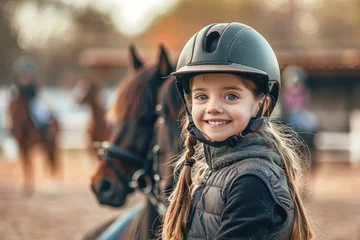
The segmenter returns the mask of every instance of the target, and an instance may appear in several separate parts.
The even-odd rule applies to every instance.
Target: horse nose
[[[114,192],[113,193],[114,189],[113,183],[108,179],[104,178],[100,180],[99,180],[97,184],[97,191],[101,199],[105,200],[111,198],[113,196]]]

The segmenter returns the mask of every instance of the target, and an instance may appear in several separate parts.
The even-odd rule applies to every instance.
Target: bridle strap
[[[123,175],[116,166],[113,161],[114,161],[114,159],[108,156],[106,156],[105,159],[115,173],[117,177],[123,184],[126,189],[126,192],[129,193],[133,192],[133,189],[129,186],[130,178],[126,178],[125,176],[127,175]]]
[[[164,214],[166,209],[165,204],[156,197],[161,193],[158,187],[158,183],[160,179],[159,175],[155,174],[154,170],[159,170],[160,166],[160,149],[156,149],[156,140],[157,124],[154,125],[152,135],[154,140],[150,143],[153,147],[150,155],[144,157],[148,159],[145,162],[143,157],[130,151],[125,148],[117,147],[129,131],[131,124],[124,123],[123,127],[119,129],[119,130],[110,146],[103,147],[99,157],[107,161],[107,162],[118,178],[124,185],[127,193],[132,193],[136,188],[142,191],[157,210],[159,214]],[[122,174],[116,166],[114,162],[116,160],[120,161],[133,166],[139,169],[131,176]],[[153,124],[154,118],[158,118],[159,111],[157,111],[152,113],[143,115],[138,121],[143,121],[142,124]],[[150,179],[144,182],[142,179]],[[156,188],[157,194],[153,193]],[[99,145],[104,146],[104,142]],[[152,168],[156,165],[156,169]]]
[[[112,145],[105,149],[104,150],[105,155],[113,159],[121,159],[121,161],[129,165],[135,166],[137,168],[142,168],[144,164],[143,163],[143,158],[140,156],[131,152],[124,148],[118,147],[114,145]]]

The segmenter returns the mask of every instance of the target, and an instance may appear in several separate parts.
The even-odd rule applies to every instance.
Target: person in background
[[[20,56],[16,61],[14,65],[15,77],[15,85],[11,87],[14,96],[14,91],[21,96],[23,96],[28,104],[30,111],[32,120],[35,125],[41,132],[44,138],[47,138],[47,133],[48,127],[52,120],[51,114],[46,104],[41,99],[38,92],[38,87],[36,81],[37,64],[34,59],[27,56]]]
[[[281,93],[281,109],[280,120],[296,131],[305,145],[302,146],[301,150],[303,155],[305,156],[311,171],[314,172],[316,167],[316,135],[318,131],[318,121],[316,115],[309,110],[310,96],[309,90],[307,86],[308,76],[305,70],[298,66],[288,66],[282,71],[283,87]]]

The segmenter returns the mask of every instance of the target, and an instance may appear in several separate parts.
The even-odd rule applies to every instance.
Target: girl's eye
[[[208,99],[209,98],[205,95],[199,95],[194,98],[200,101],[203,101]]]
[[[225,100],[235,100],[239,98],[235,95],[233,94],[228,94],[225,96]]]

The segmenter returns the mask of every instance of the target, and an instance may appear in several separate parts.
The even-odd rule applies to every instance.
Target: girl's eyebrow
[[[204,92],[208,90],[205,88],[196,88],[192,90],[193,92],[198,91]]]
[[[235,85],[232,85],[228,86],[222,87],[223,90],[234,90],[243,91],[241,87]],[[193,92],[198,91],[205,92],[208,90],[205,88],[196,88],[192,90]]]
[[[233,85],[229,86],[226,86],[222,88],[225,90],[234,90],[243,91],[241,87]]]

